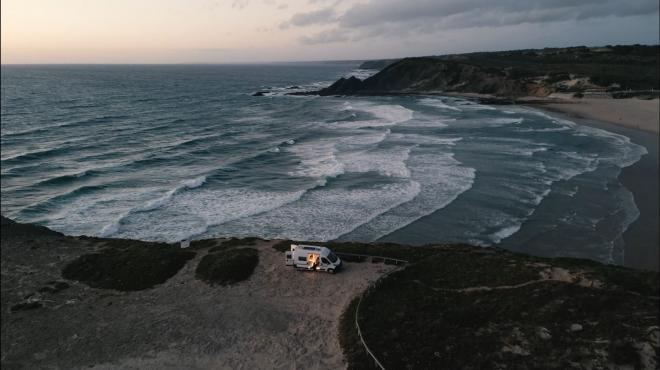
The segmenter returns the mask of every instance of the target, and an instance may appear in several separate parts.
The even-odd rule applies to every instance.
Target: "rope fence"
[[[375,288],[378,283],[391,274],[402,269],[401,267],[397,267],[383,275],[373,282],[369,284],[367,288],[362,294],[359,299],[355,312],[355,324],[357,331],[358,336],[366,352],[372,359],[377,367],[384,370],[386,369],[371,350],[364,339],[358,320],[360,307],[363,299],[366,296]],[[409,263],[405,260],[393,259],[385,257],[374,256],[360,255],[356,256],[373,257],[393,260],[402,264]]]

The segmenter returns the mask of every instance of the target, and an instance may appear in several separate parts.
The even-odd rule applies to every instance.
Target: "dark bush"
[[[184,250],[164,244],[147,243],[140,245],[134,245],[124,248],[113,247],[105,249],[97,253],[82,255],[64,267],[62,276],[71,280],[78,280],[94,288],[113,289],[124,291],[135,291],[149,288],[166,281],[173,276],[184,266],[187,261],[195,256],[195,252]]]
[[[258,263],[259,259],[257,250],[249,248],[232,249],[206,255],[200,262],[196,270],[196,277],[210,284],[230,285],[247,279],[250,277]]]

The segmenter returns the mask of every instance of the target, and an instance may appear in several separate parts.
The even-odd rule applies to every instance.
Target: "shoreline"
[[[519,100],[504,99],[484,94],[462,94],[450,93],[443,96],[463,98],[476,101],[481,104],[492,105],[517,105],[539,110],[551,116],[572,121],[576,123],[601,129],[628,137],[634,143],[645,147],[648,153],[642,156],[640,160],[630,166],[623,168],[617,178],[625,188],[631,192],[640,215],[623,231],[624,255],[622,266],[642,270],[658,271],[660,268],[658,259],[660,246],[657,226],[659,222],[658,209],[658,138],[652,127],[658,128],[658,115],[647,114],[643,125],[628,125],[618,120],[607,122],[600,120],[598,115],[588,115],[589,109],[581,114],[576,114],[570,109],[563,111],[565,107],[572,108],[575,104],[568,99],[527,97]],[[404,228],[414,227],[416,233],[429,234],[437,224],[432,214]],[[615,100],[619,108],[633,99],[591,99],[596,101],[590,108],[601,114],[609,111],[607,104]],[[404,243],[400,237],[406,232],[400,229],[378,240],[387,242]],[[628,105],[627,110],[634,111],[636,103],[649,104],[658,104],[658,99],[648,101],[635,99],[635,103]],[[647,127],[646,131],[640,127]]]
[[[659,134],[659,115],[660,101],[656,99],[644,100],[635,98],[619,99],[608,99],[586,98],[576,99],[568,98],[555,98],[551,100],[543,100],[538,103],[534,103],[535,99],[530,99],[531,105],[538,106],[545,111],[560,113],[575,119],[590,121],[597,121],[655,134]],[[523,100],[519,103],[526,105],[527,101]]]
[[[634,143],[645,147],[648,153],[630,166],[622,168],[618,178],[625,187],[632,193],[637,207],[640,213],[637,219],[630,224],[623,234],[624,246],[624,266],[637,269],[658,271],[660,267],[659,257],[660,241],[657,224],[660,222],[658,203],[659,180],[658,176],[659,152],[659,142],[657,134],[658,117],[655,118],[655,131],[648,129],[650,121],[643,126],[623,123],[617,120],[604,121],[600,120],[600,116],[589,115],[585,112],[578,114],[572,109],[563,109],[570,106],[570,103],[536,104],[532,102],[531,104],[523,103],[522,105],[543,111],[558,118],[571,120],[578,124],[590,126],[626,136]]]

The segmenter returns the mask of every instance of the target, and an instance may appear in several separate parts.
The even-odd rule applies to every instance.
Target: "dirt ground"
[[[195,266],[207,251],[202,250],[176,275],[165,283],[154,288],[136,292],[123,292],[90,288],[81,283],[66,281],[72,286],[59,292],[38,292],[50,280],[62,280],[59,274],[61,267],[76,256],[100,248],[102,243],[59,236],[6,238],[2,236],[2,368],[181,369],[247,369],[262,368],[285,369],[332,369],[346,367],[337,336],[339,317],[352,298],[364,290],[368,284],[390,269],[388,265],[367,263],[357,264],[346,263],[345,269],[337,274],[299,272],[284,265],[283,254],[271,248],[273,242],[260,242],[255,248],[259,250],[259,264],[250,279],[230,287],[210,286],[194,277]],[[10,307],[27,299],[43,302],[44,307],[12,313]]]

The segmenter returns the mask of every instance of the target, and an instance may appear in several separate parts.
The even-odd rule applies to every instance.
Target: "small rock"
[[[264,95],[268,92],[264,91],[257,91],[259,92],[255,92],[255,93],[251,95],[254,96],[266,96]]]
[[[660,329],[656,326],[652,326],[647,329],[648,338],[652,345],[656,347],[660,346]]]
[[[10,308],[11,312],[23,311],[28,310],[39,308],[43,306],[40,302],[22,302],[24,303],[19,303],[15,305]]]
[[[578,332],[583,330],[583,329],[582,325],[575,323],[570,326],[570,331],[573,332]]]
[[[40,289],[39,288],[39,292],[44,293],[56,293],[69,288],[70,287],[68,283],[61,281],[51,281],[45,284],[48,284]]]
[[[522,356],[526,356],[530,355],[530,352],[518,345],[513,345],[509,346],[505,346],[502,348],[502,352],[506,352]]]
[[[540,338],[544,340],[548,340],[552,338],[552,337],[549,330],[548,329],[543,327],[539,327],[538,329],[537,327],[537,334]]]

